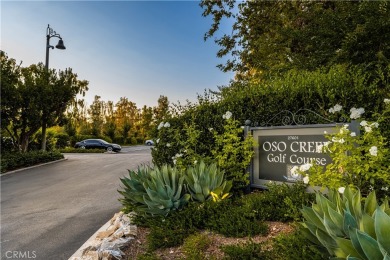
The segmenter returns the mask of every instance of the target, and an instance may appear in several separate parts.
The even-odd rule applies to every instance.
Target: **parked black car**
[[[105,141],[101,139],[86,139],[75,144],[75,148],[88,149],[104,149],[107,151],[113,151],[117,152],[121,151],[121,146],[117,144],[112,144]]]

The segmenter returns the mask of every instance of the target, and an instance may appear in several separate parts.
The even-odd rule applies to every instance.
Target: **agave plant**
[[[119,178],[124,186],[124,190],[120,191],[119,189],[118,192],[124,197],[119,200],[123,206],[136,210],[138,209],[142,211],[146,210],[147,206],[144,201],[144,195],[147,194],[143,182],[148,178],[151,168],[146,166],[139,166],[137,171],[129,170],[129,177]]]
[[[316,203],[313,203],[312,207],[303,207],[302,211],[305,221],[301,224],[306,228],[302,229],[306,237],[315,243],[326,248],[330,255],[334,256],[334,259],[369,260],[390,260],[390,210],[388,201],[386,199],[383,204],[379,206],[377,202],[375,192],[371,192],[366,198],[363,207],[360,191],[350,188],[346,188],[342,196],[336,190],[331,190],[327,197],[318,192],[316,195]]]
[[[214,201],[223,199],[227,197],[232,186],[232,183],[225,180],[224,177],[224,172],[219,169],[218,168],[215,163],[207,165],[202,161],[193,167],[188,167],[185,175],[185,179],[187,183],[187,188],[190,194],[192,199],[196,201],[203,202],[211,198],[215,199]]]
[[[152,168],[146,166],[138,168],[138,171],[133,171],[129,170],[129,177],[122,178],[121,180],[124,186],[124,190],[118,192],[123,195],[123,199],[120,200],[124,206],[131,206],[137,213],[144,213],[147,215],[161,215],[166,216],[170,211],[179,209],[188,203],[190,196],[184,189],[184,176],[175,168],[165,165],[160,168],[156,167]]]

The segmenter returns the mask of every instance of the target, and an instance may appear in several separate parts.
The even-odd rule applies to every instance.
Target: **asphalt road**
[[[127,175],[127,169],[136,169],[138,165],[151,162],[150,147],[144,146],[136,146],[134,147],[125,147],[121,153],[87,154],[66,154],[65,156],[68,160],[18,172],[1,177],[1,259],[33,259],[52,260],[67,259],[99,228],[111,218],[114,214],[120,210],[121,205],[118,201],[119,196],[120,182],[119,178]]]

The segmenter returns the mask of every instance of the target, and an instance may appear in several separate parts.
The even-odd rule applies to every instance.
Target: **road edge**
[[[48,162],[35,165],[24,168],[18,169],[8,172],[4,173],[0,175],[1,177],[15,173],[30,169],[35,168],[42,166],[51,164],[56,163],[63,161],[68,160],[68,158],[65,158],[61,159],[53,161]]]
[[[73,254],[68,260],[77,260],[86,259],[85,257],[83,258],[82,254],[85,249],[90,246],[94,245],[93,241],[94,242],[99,232],[107,230],[112,224],[111,223],[111,219],[108,221],[95,232],[80,248],[74,253]]]

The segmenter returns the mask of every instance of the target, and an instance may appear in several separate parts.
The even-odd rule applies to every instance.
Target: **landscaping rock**
[[[131,225],[130,217],[122,212],[120,212],[115,214],[113,218],[110,221],[110,225],[106,230],[99,232],[96,236],[95,240],[90,243],[92,244],[83,250],[81,259],[90,260],[106,260],[123,259],[124,253],[120,250],[129,245],[130,241],[134,239],[137,234],[137,228],[135,225]]]

